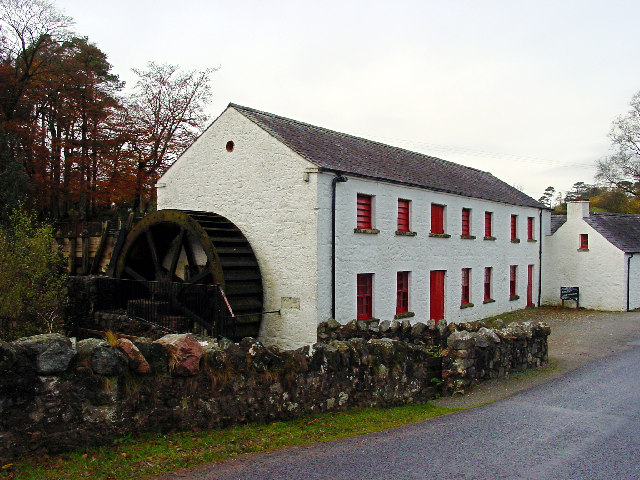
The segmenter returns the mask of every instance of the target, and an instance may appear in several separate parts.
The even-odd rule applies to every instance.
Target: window
[[[491,212],[486,211],[485,214],[485,234],[484,234],[486,238],[490,238],[493,236],[492,231],[492,219],[493,213]]]
[[[580,249],[586,250],[589,248],[588,245],[588,234],[580,234]]]
[[[518,240],[517,231],[517,222],[518,216],[516,215],[511,215],[511,241]]]
[[[516,282],[517,278],[517,265],[511,265],[510,268],[510,295],[511,299],[517,299],[517,286]]]
[[[485,267],[484,278],[484,302],[488,302],[492,300],[491,290],[492,276],[492,267]]]
[[[462,268],[462,280],[461,285],[462,283],[461,296],[461,303],[464,307],[464,305],[470,304],[470,284],[471,268]]]
[[[527,239],[531,241],[532,240],[534,240],[534,217],[527,217]]]
[[[408,312],[409,310],[409,271],[397,272],[397,294],[396,311],[396,315]]]
[[[431,204],[431,233],[436,234],[444,234],[444,214],[445,206],[436,204]]]
[[[357,228],[366,230],[367,229],[372,229],[372,196],[368,195],[358,194],[357,197]]]
[[[357,274],[357,320],[364,320],[372,318],[372,306],[373,274],[370,273],[366,274]]]
[[[397,230],[400,232],[410,232],[410,201],[408,200],[398,199],[398,211]]]
[[[469,236],[471,235],[470,230],[470,225],[471,209],[467,208],[463,208],[462,211],[462,233],[461,231],[462,236]]]

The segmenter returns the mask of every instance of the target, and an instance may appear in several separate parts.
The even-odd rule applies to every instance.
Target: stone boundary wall
[[[27,454],[51,454],[77,448],[105,444],[129,434],[224,427],[234,423],[257,422],[290,419],[304,414],[358,407],[387,406],[426,402],[439,392],[442,358],[432,356],[426,347],[386,338],[337,340],[288,351],[265,346],[249,337],[236,344],[227,340],[197,339],[191,334],[166,336],[153,342],[145,340],[112,339],[111,344],[99,339],[73,340],[56,333],[20,339],[10,343],[0,341],[0,461]]]
[[[296,350],[283,351],[247,337],[237,344],[227,340],[199,339],[190,334],[167,335],[157,340],[112,338],[111,343],[93,338],[77,341],[58,334],[38,335],[7,343],[0,340],[0,460],[31,454],[55,453],[81,447],[107,444],[128,434],[214,428],[240,423],[290,419],[305,414],[359,407],[388,406],[425,402],[437,395],[462,392],[475,383],[546,364],[549,327],[544,324],[521,323],[492,329],[484,322],[455,324],[439,323],[378,322],[374,321],[343,324],[331,321],[318,325],[319,343]]]
[[[525,322],[506,325],[500,319],[488,322],[480,321],[457,323],[448,323],[444,320],[436,323],[432,320],[424,324],[419,322],[412,324],[407,320],[401,321],[381,321],[377,320],[361,321],[354,320],[344,325],[332,320],[320,324],[318,328],[318,341],[345,340],[356,338],[391,338],[395,340],[427,347],[428,351],[442,356],[443,365],[442,378],[442,393],[447,394],[463,393],[473,385],[489,379],[504,377],[512,373],[542,366],[548,362],[548,337],[551,328],[542,322],[538,323]]]

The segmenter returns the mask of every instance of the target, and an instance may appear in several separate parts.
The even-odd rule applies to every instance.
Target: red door
[[[446,271],[442,270],[430,271],[430,318],[436,321],[436,323],[444,318],[444,297],[445,275]]]
[[[527,307],[533,307],[533,273],[534,265],[528,265],[527,286]]]

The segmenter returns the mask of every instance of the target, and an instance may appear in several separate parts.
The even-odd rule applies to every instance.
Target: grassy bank
[[[356,409],[345,412],[311,415],[295,420],[264,425],[252,425],[238,426],[223,430],[203,431],[163,435],[146,435],[137,439],[123,438],[108,446],[51,457],[29,458],[2,466],[0,479],[57,479],[137,479],[211,462],[219,462],[242,454],[268,451],[293,446],[329,441],[352,436],[375,432],[431,418],[456,411],[454,409],[425,404],[390,408]]]

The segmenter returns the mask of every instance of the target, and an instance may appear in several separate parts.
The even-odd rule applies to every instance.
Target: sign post
[[[576,308],[579,308],[579,287],[560,287],[560,294],[562,302],[562,306],[564,307],[564,300],[574,300],[576,303]]]

